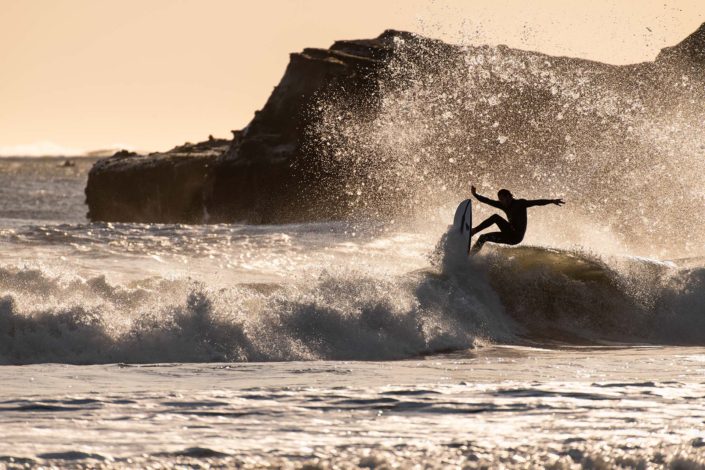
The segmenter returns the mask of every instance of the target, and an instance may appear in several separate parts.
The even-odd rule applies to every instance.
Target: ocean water
[[[460,255],[445,222],[452,218],[452,204],[406,226],[366,222],[270,226],[222,225],[202,226],[87,223],[82,193],[91,160],[78,160],[72,168],[55,159],[4,159],[0,161],[0,381],[0,467],[144,468],[230,466],[299,468],[705,468],[705,264],[697,257],[667,260],[595,252],[569,246],[491,248],[470,263]],[[530,225],[529,242],[538,238]]]

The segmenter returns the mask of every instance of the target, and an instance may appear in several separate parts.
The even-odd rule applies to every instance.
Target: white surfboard
[[[469,251],[470,247],[472,228],[472,205],[470,199],[466,199],[460,203],[455,213],[454,219],[453,228],[457,235],[460,235],[466,251]]]

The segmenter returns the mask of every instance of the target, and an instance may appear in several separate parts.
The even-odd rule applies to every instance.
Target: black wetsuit
[[[489,242],[513,245],[520,243],[523,239],[526,231],[527,223],[527,213],[526,209],[533,206],[547,205],[555,202],[554,200],[542,199],[536,200],[516,199],[512,199],[509,207],[505,207],[501,202],[493,200],[475,193],[475,196],[479,201],[497,208],[503,210],[507,216],[507,221],[496,213],[478,225],[475,229],[475,233],[479,232],[495,223],[501,231],[481,235],[478,239],[472,250],[475,252],[479,250],[485,242]]]

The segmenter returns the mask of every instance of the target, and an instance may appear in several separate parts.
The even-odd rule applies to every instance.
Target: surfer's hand
[[[563,205],[566,203],[561,199],[556,199],[552,202],[555,204],[559,206]]]
[[[471,185],[471,192],[474,197],[477,194],[476,187],[473,185]]]

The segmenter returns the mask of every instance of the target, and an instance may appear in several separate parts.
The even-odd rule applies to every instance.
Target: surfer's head
[[[499,201],[506,205],[510,203],[514,198],[512,194],[509,190],[505,189],[500,189],[497,194]]]

